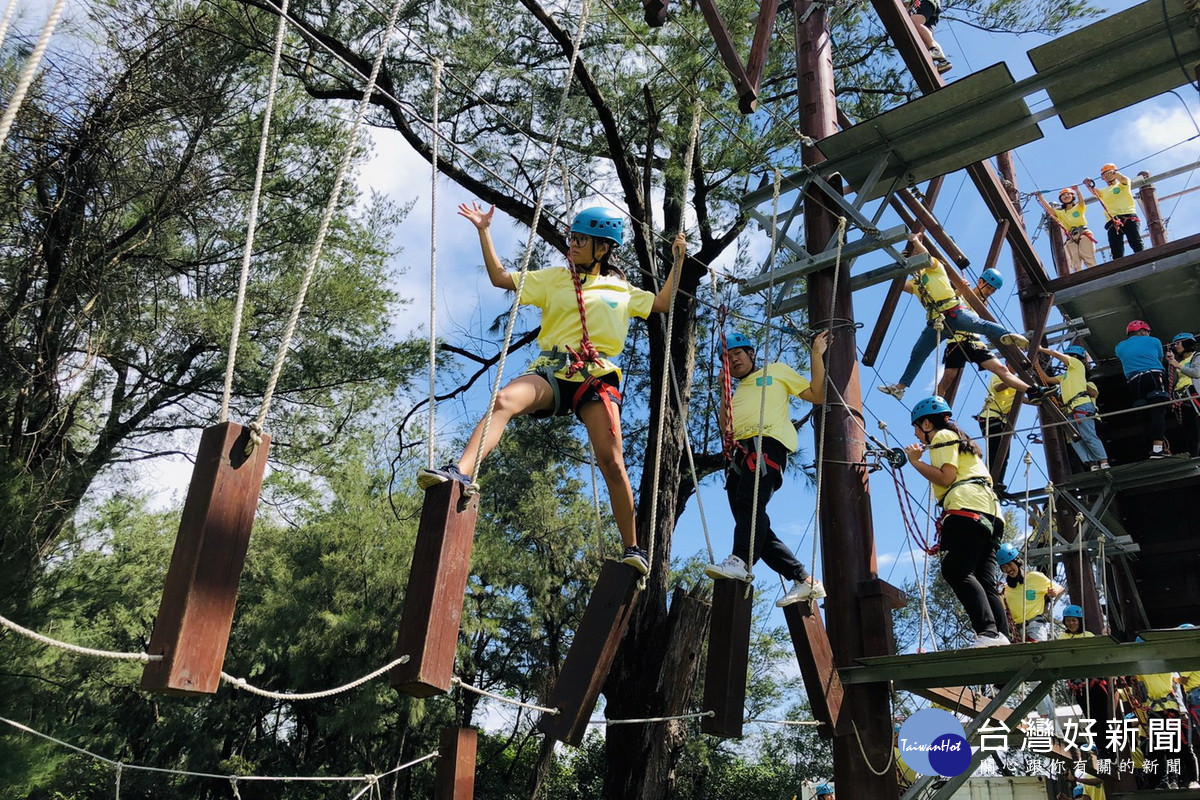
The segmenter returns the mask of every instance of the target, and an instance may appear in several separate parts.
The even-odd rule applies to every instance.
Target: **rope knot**
[[[262,433],[263,431],[261,422],[257,421],[253,421],[247,425],[249,433],[249,440],[245,448],[245,455],[249,456],[253,454],[254,450],[262,444]]]

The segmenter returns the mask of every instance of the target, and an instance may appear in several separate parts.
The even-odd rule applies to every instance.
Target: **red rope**
[[[718,325],[720,333],[721,355],[721,373],[722,397],[720,427],[722,437],[723,455],[728,460],[732,459],[735,445],[732,406],[732,378],[730,370],[725,329],[725,324],[729,309],[723,303],[718,310]]]
[[[929,555],[936,555],[940,550],[940,540],[931,544],[921,532],[916,520],[916,514],[912,506],[911,496],[908,492],[902,469],[890,469],[893,479],[893,483],[897,496],[903,524],[906,531],[922,551]]]
[[[571,265],[569,269],[575,289],[581,327],[581,340],[578,352],[567,345],[567,350],[572,359],[567,366],[565,374],[568,379],[578,372],[584,370],[588,364],[598,364],[600,360],[600,355],[590,340],[588,332],[584,302],[582,291],[582,281],[575,267]]]

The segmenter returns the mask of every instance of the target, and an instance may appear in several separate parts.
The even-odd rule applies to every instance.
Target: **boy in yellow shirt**
[[[1105,226],[1110,247],[1110,258],[1116,259],[1124,256],[1124,240],[1127,239],[1133,254],[1142,251],[1144,247],[1140,231],[1140,221],[1138,217],[1130,179],[1118,171],[1114,163],[1106,163],[1100,169],[1101,175],[1107,185],[1097,191],[1094,180],[1087,178],[1083,182],[1101,202],[1108,218]]]
[[[1066,373],[1060,377],[1049,377],[1038,363],[1035,367],[1041,380],[1048,384],[1061,384],[1060,397],[1080,436],[1080,440],[1069,442],[1086,470],[1109,469],[1109,464],[1105,448],[1097,433],[1095,421],[1097,410],[1094,400],[1099,396],[1095,385],[1087,381],[1086,372],[1087,352],[1082,346],[1076,344],[1068,347],[1061,353],[1044,347],[1039,348],[1040,352],[1066,364]]]

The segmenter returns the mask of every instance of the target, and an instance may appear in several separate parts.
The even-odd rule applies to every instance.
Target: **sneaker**
[[[472,485],[471,478],[460,470],[457,464],[451,463],[439,469],[422,468],[418,473],[417,484],[421,489],[426,490],[436,485],[452,480],[457,480],[467,487]]]
[[[712,579],[729,579],[745,581],[750,581],[752,577],[744,561],[735,555],[731,555],[719,564],[710,564],[705,570],[705,574]]]
[[[801,581],[795,581],[792,589],[777,600],[775,605],[780,608],[803,601],[820,599],[826,597],[826,591],[821,582],[812,578]]]
[[[934,66],[939,74],[944,74],[951,70],[953,66],[951,62],[944,59],[940,60],[934,59]]]
[[[980,648],[1012,644],[1005,634],[981,632],[976,634],[975,642],[969,647],[974,648]]]
[[[1148,458],[1153,459],[1163,459],[1168,458],[1170,454],[1163,450],[1153,450]]]
[[[637,570],[641,575],[647,575],[649,571],[648,557],[646,551],[636,546],[632,546],[625,549],[622,559],[622,563],[630,566]]]
[[[906,387],[899,384],[894,384],[892,385],[882,385],[877,387],[879,391],[892,396],[898,400],[902,400]]]
[[[1007,333],[1000,337],[1000,343],[1003,345],[1012,345],[1025,350],[1029,345],[1029,341],[1024,335],[1017,333]]]
[[[1088,471],[1099,471],[1101,467],[1096,463],[1090,463],[1086,465]]]
[[[1110,469],[1110,463],[1106,460],[1102,460],[1098,465],[1101,470],[1105,470]]]
[[[1187,789],[1200,789],[1200,782],[1192,781],[1188,783]]]

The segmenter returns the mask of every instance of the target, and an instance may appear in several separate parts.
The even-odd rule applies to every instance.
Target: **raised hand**
[[[470,205],[464,203],[459,205],[458,210],[458,214],[469,220],[478,230],[485,230],[490,227],[491,222],[495,209],[494,204],[485,212],[481,209],[479,205],[473,201]]]

